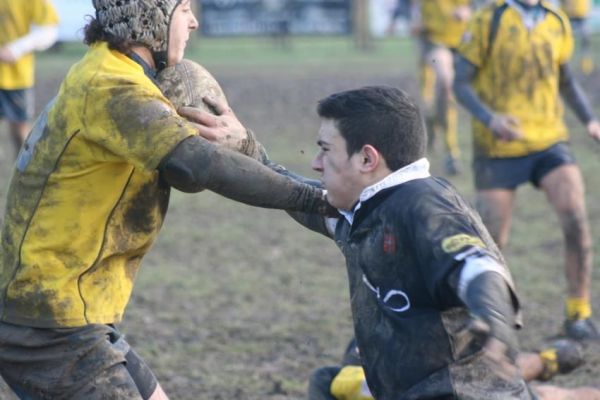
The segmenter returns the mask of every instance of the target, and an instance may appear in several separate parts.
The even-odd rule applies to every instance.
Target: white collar
[[[367,187],[362,191],[358,202],[352,211],[340,210],[339,211],[352,226],[355,213],[360,209],[362,203],[373,197],[382,190],[408,182],[413,180],[426,178],[431,176],[429,171],[430,163],[426,158],[422,158],[400,169],[393,172],[374,184]]]

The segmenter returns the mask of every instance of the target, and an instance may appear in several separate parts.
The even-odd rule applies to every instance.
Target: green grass
[[[380,39],[375,41],[373,49],[367,52],[358,51],[351,37],[294,37],[290,39],[290,45],[288,49],[283,49],[269,37],[212,38],[194,37],[190,40],[186,53],[187,58],[194,59],[213,66],[234,66],[238,67],[257,66],[275,67],[280,66],[295,66],[299,67],[312,66],[338,66],[348,63],[371,64],[397,62],[399,57],[411,54],[413,50],[413,45],[410,39]],[[60,65],[69,64],[79,59],[86,49],[85,45],[78,43],[65,43],[55,51],[44,53],[39,56],[39,60],[46,65]],[[407,65],[414,60],[406,59]]]
[[[191,195],[173,191],[168,216],[156,244],[144,260],[122,328],[131,343],[152,367],[172,399],[303,399],[308,377],[313,368],[338,362],[346,342],[352,334],[345,268],[342,256],[331,241],[301,228],[282,212],[246,207],[208,192]],[[373,52],[357,52],[349,38],[294,38],[290,51],[281,51],[267,38],[213,39],[200,38],[191,43],[187,57],[204,63],[220,80],[235,111],[265,145],[273,159],[309,176],[318,122],[313,107],[319,98],[334,91],[365,84],[380,83],[399,85],[416,94],[416,53],[410,40],[377,40]],[[557,331],[562,318],[565,286],[562,270],[562,236],[555,217],[542,194],[528,187],[518,191],[511,240],[505,254],[525,304],[526,327],[521,336],[525,348],[538,348],[543,338]],[[597,171],[600,167],[600,147],[593,143],[570,113],[566,116],[573,138],[573,147],[587,185],[587,200],[596,250],[600,249],[600,188]],[[38,56],[38,99],[50,99],[70,65],[81,57],[86,47],[69,43],[58,53],[48,52]],[[459,136],[466,168],[465,174],[451,180],[468,199],[473,200],[472,176],[468,166],[471,156],[469,119],[461,112]],[[586,368],[558,382],[565,385],[596,383],[600,373],[599,354],[591,352]],[[0,149],[0,208],[3,204],[13,158],[8,145]],[[595,110],[600,114],[599,74],[583,83],[593,97]],[[600,276],[596,273],[592,284],[595,309],[600,311]],[[441,173],[441,152],[439,148],[430,155],[434,173]],[[600,66],[600,51],[593,54]],[[598,271],[598,257],[593,268]],[[7,134],[1,124],[0,133]]]

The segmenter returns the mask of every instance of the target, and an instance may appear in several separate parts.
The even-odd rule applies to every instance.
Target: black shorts
[[[26,122],[32,119],[34,114],[34,102],[33,89],[29,88],[28,89],[6,90],[0,88],[0,119],[6,118],[9,122]]]
[[[476,190],[501,189],[509,189],[514,190],[520,185],[527,182],[531,182],[535,187],[539,187],[540,182],[544,176],[554,169],[562,165],[575,163],[575,158],[571,151],[567,143],[562,142],[556,144],[545,150],[520,157],[496,158],[476,158],[473,162],[473,166],[475,186]]]
[[[0,323],[0,373],[8,385],[21,399],[76,399],[97,400],[111,398],[145,400],[149,398],[157,387],[157,381],[150,369],[130,347],[118,330],[112,326],[93,324],[78,328],[48,329],[31,328],[4,323]]]

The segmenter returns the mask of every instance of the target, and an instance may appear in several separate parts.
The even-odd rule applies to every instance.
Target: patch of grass
[[[316,367],[337,363],[352,332],[344,259],[332,241],[301,228],[282,212],[250,208],[207,192],[191,195],[173,191],[168,215],[157,242],[144,261],[121,329],[156,373],[171,399],[304,399],[309,373]],[[419,83],[415,73],[417,56],[409,40],[381,40],[372,53],[358,53],[348,38],[294,38],[291,52],[282,52],[266,39],[195,39],[188,58],[201,60],[221,82],[236,113],[268,148],[271,158],[311,177],[310,162],[316,149],[315,141],[318,122],[314,109],[317,100],[333,92],[367,84],[397,85],[417,96]],[[524,187],[518,191],[510,243],[505,254],[524,302],[526,327],[520,335],[524,349],[540,348],[543,338],[557,331],[562,320],[564,295],[562,235],[554,215],[540,191]],[[600,159],[599,146],[592,142],[570,112],[566,121],[572,132],[573,147],[587,185],[587,201],[596,250],[600,248],[600,185],[596,184]],[[66,71],[86,50],[83,45],[69,44],[58,53],[47,52],[38,57],[38,110],[54,93]],[[466,173],[450,180],[469,200],[473,200],[470,123],[468,117],[461,111],[459,136]],[[599,352],[590,351],[588,364],[559,383],[569,386],[595,383],[600,372]],[[14,159],[8,145],[0,150],[0,208],[4,208],[4,197]],[[596,110],[600,113],[600,73],[583,80]],[[442,174],[441,140],[430,156],[434,174]],[[593,305],[600,311],[600,277],[596,274],[593,281]],[[5,125],[0,125],[0,133],[7,135]],[[600,66],[600,52],[593,53]]]

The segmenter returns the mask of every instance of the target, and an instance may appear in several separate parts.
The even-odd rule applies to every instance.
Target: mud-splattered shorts
[[[6,323],[0,323],[0,373],[6,382],[20,399],[84,399],[88,400],[111,399],[148,399],[157,387],[157,381],[150,369],[130,347],[118,330],[112,326],[93,324],[78,328],[52,329],[43,329],[18,326]]]
[[[482,157],[474,159],[473,166],[475,186],[477,190],[500,189],[507,189],[514,190],[518,186],[527,182],[531,182],[535,187],[539,187],[541,181],[543,177],[556,168],[566,164],[573,164],[576,162],[568,144],[562,142],[556,144],[545,150],[527,155],[522,157],[498,158],[486,158]]]

